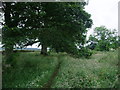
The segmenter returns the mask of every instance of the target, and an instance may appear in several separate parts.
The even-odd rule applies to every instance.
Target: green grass
[[[44,84],[47,83],[50,78],[52,74],[55,69],[56,65],[58,64],[58,60],[63,62],[62,63],[58,74],[55,78],[53,83],[52,84],[52,88],[110,88],[117,87],[119,86],[118,79],[118,51],[111,52],[96,52],[95,50],[93,56],[89,59],[79,58],[81,59],[71,57],[65,53],[61,53],[57,54],[55,53],[51,53],[51,55],[44,57],[46,56],[39,55],[39,53],[37,52],[19,52],[19,54],[15,54],[14,59],[14,63],[16,63],[14,67],[5,68],[3,74],[3,88],[39,88],[43,87]]]
[[[93,55],[91,59],[75,59],[69,56],[67,56],[65,57],[60,70],[58,75],[54,81],[54,84],[51,86],[54,88],[109,88],[118,87],[117,85],[118,75],[117,77],[118,69],[118,65],[117,67],[118,59],[118,53],[117,51],[115,52],[98,52]]]
[[[2,82],[2,52],[0,50],[0,88],[1,90]]]
[[[57,56],[50,56],[44,57],[46,56],[39,55],[39,53],[31,52],[27,52],[29,53],[23,52],[25,53],[20,53],[15,55],[14,62],[16,62],[16,66],[15,64],[14,68],[12,67],[10,67],[4,70],[3,75],[3,88],[38,88],[43,87],[43,86],[49,79],[54,70],[54,69],[56,66],[58,62]]]

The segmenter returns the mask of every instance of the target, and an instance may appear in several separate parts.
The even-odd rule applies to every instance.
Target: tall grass
[[[56,66],[58,62],[57,56],[47,56],[47,57],[37,54],[39,53],[33,52],[25,52],[23,53],[15,54],[14,60],[15,64],[14,67],[10,67],[4,70],[3,75],[3,88],[38,88],[43,87],[43,86],[49,79],[54,70],[54,69]]]
[[[54,84],[51,86],[54,88],[109,88],[118,87],[118,84],[116,84],[118,80],[118,65],[117,67],[118,59],[118,52],[116,51],[114,52],[99,52],[93,55],[91,59],[75,59],[69,56],[67,56],[65,57],[60,70],[58,75],[54,81]]]
[[[2,87],[2,52],[0,50],[0,90]]]
[[[62,62],[58,73],[53,82],[52,83],[52,88],[108,88],[119,87],[118,78],[119,73],[118,70],[118,51],[113,51],[115,52],[94,52],[93,56],[89,59],[82,58],[78,59],[79,58],[74,58],[70,56],[65,53],[58,53],[60,54],[55,53],[51,53],[51,55],[47,56],[38,55],[40,54],[37,52],[20,52],[14,55],[14,61],[13,59],[14,67],[3,68],[4,72],[3,73],[3,88],[42,88],[50,79],[55,69],[58,64],[58,62]]]

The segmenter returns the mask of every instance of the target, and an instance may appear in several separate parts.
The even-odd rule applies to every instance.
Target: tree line
[[[112,29],[108,29],[104,26],[99,26],[101,27],[96,27],[94,30],[94,31],[93,35],[90,35],[89,40],[86,42],[89,43],[87,47],[92,50],[103,51],[115,50],[116,49],[120,46],[120,35],[119,37],[118,32],[116,29],[110,30]]]

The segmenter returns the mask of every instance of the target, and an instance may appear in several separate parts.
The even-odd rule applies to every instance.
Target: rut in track
[[[55,69],[48,82],[44,85],[43,84],[43,88],[51,88],[52,85],[54,80],[58,73],[61,66],[62,61],[60,57],[58,55],[58,63]]]

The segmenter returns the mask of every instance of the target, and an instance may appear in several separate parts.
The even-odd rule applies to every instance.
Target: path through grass
[[[109,88],[118,87],[117,83],[116,85],[118,78],[118,65],[117,67],[118,59],[118,53],[117,51],[115,52],[99,52],[93,55],[91,59],[75,59],[67,55],[61,66],[59,73],[54,82],[54,85],[51,86],[54,88]]]
[[[36,52],[27,52],[16,54],[14,60],[15,58],[14,62],[16,63],[14,67],[5,68],[3,74],[3,88],[44,88],[48,87],[57,88],[109,88],[118,87],[118,74],[119,76],[118,69],[118,52],[116,51],[112,52],[97,52],[90,58],[92,59],[85,59],[81,58],[81,59],[76,58],[76,59],[64,53],[60,53],[58,54],[54,53],[49,56],[43,56]],[[62,62],[60,66],[59,67],[57,66],[59,62]],[[55,70],[58,69],[57,71]]]
[[[20,53],[16,55],[14,59],[15,59],[16,64],[13,69],[13,67],[6,68],[3,73],[3,88],[39,88],[43,87],[43,86],[47,81],[48,83],[48,81],[52,74],[55,68],[58,63],[57,55],[53,55],[45,57],[46,56],[39,55],[39,53],[31,52],[28,53],[24,52],[25,53]]]

